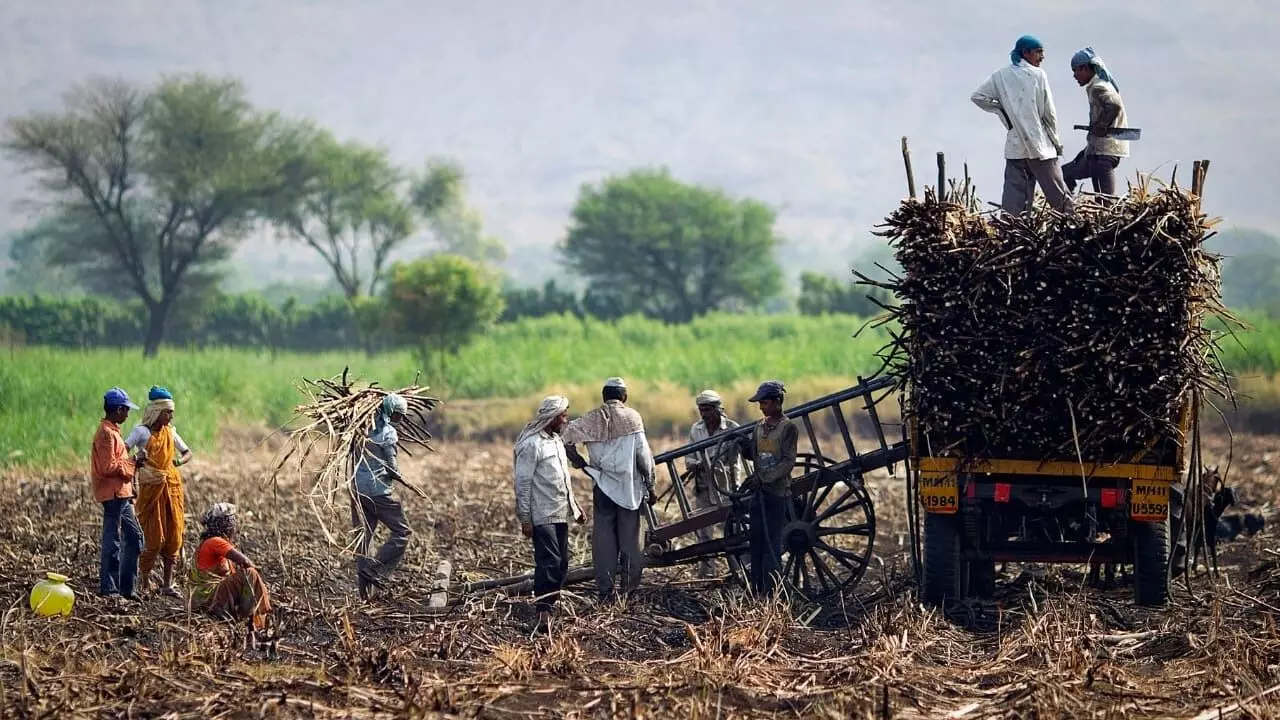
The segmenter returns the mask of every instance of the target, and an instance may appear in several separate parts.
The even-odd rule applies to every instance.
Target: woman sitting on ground
[[[229,503],[217,503],[202,517],[201,522],[204,527],[191,576],[192,584],[191,605],[193,610],[203,611],[215,617],[240,620],[251,620],[254,630],[263,630],[271,607],[268,591],[253,562],[233,545],[237,531],[236,507]]]

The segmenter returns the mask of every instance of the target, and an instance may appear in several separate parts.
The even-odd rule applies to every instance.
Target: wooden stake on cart
[[[910,199],[916,199],[916,190],[915,183],[907,137],[903,136],[901,142],[901,147],[906,173]]]

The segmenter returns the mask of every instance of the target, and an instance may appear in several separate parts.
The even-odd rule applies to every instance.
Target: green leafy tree
[[[5,272],[4,293],[12,294],[78,295],[84,292],[80,279],[73,270],[52,263],[48,252],[48,248],[66,244],[69,233],[96,232],[98,227],[84,227],[85,223],[70,222],[64,213],[41,219],[32,226],[11,234],[7,244],[8,267]]]
[[[392,252],[404,244],[415,230],[414,207],[403,195],[407,181],[399,169],[393,166],[386,151],[354,142],[340,143],[328,132],[320,131],[311,138],[306,147],[307,183],[296,196],[288,197],[283,205],[274,209],[274,220],[287,236],[303,243],[319,254],[333,273],[335,281],[349,300],[376,294]],[[445,202],[450,195],[447,187],[436,189]]]
[[[1264,311],[1273,316],[1280,314],[1280,238],[1262,231],[1244,228],[1235,228],[1222,231],[1208,241],[1209,248],[1224,256],[1221,266],[1221,278],[1224,301],[1230,306]]]
[[[95,79],[68,92],[63,110],[9,118],[3,146],[41,180],[58,213],[93,227],[95,232],[49,238],[48,257],[61,266],[74,269],[86,283],[108,284],[141,300],[148,316],[143,355],[154,356],[165,335],[167,321],[178,299],[198,287],[209,287],[216,278],[218,264],[227,259],[261,213],[301,181],[299,126],[252,108],[239,81],[194,75],[165,79],[153,88],[140,88],[119,80]]]
[[[581,304],[576,294],[570,290],[559,288],[554,279],[548,279],[541,288],[506,288],[503,293],[505,307],[500,322],[514,322],[526,317],[533,318],[551,315],[571,314],[581,316],[582,312]]]
[[[797,304],[800,312],[805,315],[819,315],[831,313],[848,313],[866,318],[878,315],[885,310],[879,305],[893,305],[893,294],[881,288],[864,285],[849,281],[844,282],[824,274],[806,271],[800,275],[801,289]]]
[[[507,250],[502,240],[485,232],[482,217],[478,210],[466,203],[465,176],[456,164],[437,160],[428,163],[424,171],[413,183],[410,193],[410,202],[421,218],[427,222],[434,240],[433,253],[444,253],[467,258],[481,264],[497,263],[507,259]]]
[[[569,231],[560,249],[568,266],[590,280],[589,292],[616,310],[633,309],[670,322],[684,322],[714,310],[758,306],[781,291],[781,272],[774,256],[781,239],[774,232],[775,212],[753,199],[734,199],[719,191],[676,181],[667,170],[645,170],[607,179],[598,186],[584,186],[573,210]]]
[[[439,368],[443,371],[445,355],[456,353],[496,322],[503,309],[501,287],[496,277],[472,261],[456,256],[440,254],[420,260],[392,265],[387,291],[388,323],[391,330],[414,347],[424,366],[429,366],[431,358],[437,358]]]

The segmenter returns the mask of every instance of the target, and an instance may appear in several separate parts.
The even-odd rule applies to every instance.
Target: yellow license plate
[[[942,514],[955,514],[958,510],[958,485],[957,476],[953,473],[922,473],[919,484],[921,501],[927,512]]]
[[[1130,505],[1129,512],[1132,519],[1140,521],[1163,521],[1168,517],[1170,497],[1170,482],[1155,480],[1140,480],[1136,479],[1131,481]]]

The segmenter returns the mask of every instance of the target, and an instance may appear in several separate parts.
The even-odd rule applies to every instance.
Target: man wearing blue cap
[[[103,505],[103,524],[100,560],[99,594],[108,597],[123,597],[131,600],[136,599],[135,590],[139,558],[143,543],[143,533],[133,507],[135,472],[142,459],[138,457],[130,458],[119,427],[128,419],[129,411],[139,409],[121,388],[112,388],[104,394],[104,416],[93,439],[91,461],[91,477],[95,499]]]
[[[788,505],[791,497],[791,474],[795,466],[799,431],[794,421],[785,417],[782,410],[786,389],[781,381],[768,381],[761,384],[749,402],[758,403],[763,417],[752,436],[742,445],[743,455],[754,462],[754,471],[743,483],[743,488],[751,490],[749,531],[750,575],[752,589],[759,597],[767,597],[773,592],[781,569],[782,536],[787,520]]]
[[[1104,63],[1091,47],[1086,47],[1074,54],[1071,61],[1073,75],[1079,85],[1085,89],[1089,103],[1089,128],[1085,147],[1074,159],[1063,166],[1062,172],[1069,191],[1074,192],[1076,183],[1090,178],[1095,193],[1115,196],[1115,170],[1121,159],[1129,154],[1128,141],[1108,136],[1112,129],[1126,126],[1127,120],[1124,106],[1113,77]]]
[[[970,97],[979,108],[999,116],[1007,130],[1005,149],[1006,163],[1001,207],[1009,214],[1020,214],[1032,208],[1035,186],[1039,185],[1050,205],[1060,212],[1070,212],[1072,204],[1058,161],[1063,152],[1057,129],[1056,111],[1046,73],[1040,68],[1045,56],[1043,44],[1034,36],[1025,35],[1018,39],[1010,55],[1011,63],[992,74]]]

